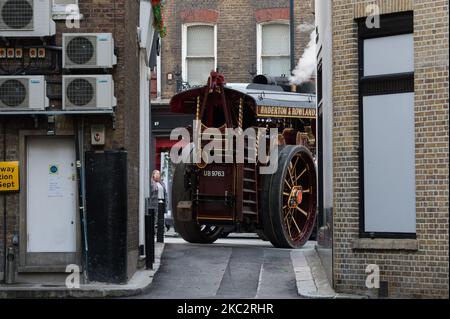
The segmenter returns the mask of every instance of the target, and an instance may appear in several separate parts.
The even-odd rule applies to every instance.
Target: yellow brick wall
[[[334,287],[341,292],[360,292],[369,293],[365,286],[365,269],[368,264],[379,264],[381,273],[381,280],[389,282],[390,296],[424,297],[449,297],[448,243],[449,149],[448,144],[449,88],[449,40],[448,1],[381,0],[377,1],[333,0],[333,101],[334,131],[333,135],[334,183]],[[359,237],[359,159],[358,155],[359,139],[358,90],[358,46],[356,18],[365,16],[366,4],[377,3],[382,14],[403,11],[414,11],[415,87],[416,183],[417,231],[418,251],[362,250],[352,250],[352,242]]]

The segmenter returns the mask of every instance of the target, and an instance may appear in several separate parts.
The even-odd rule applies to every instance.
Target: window
[[[364,40],[364,76],[369,76],[393,74],[405,73],[414,71],[413,33],[399,35],[389,36]]]
[[[359,21],[359,42],[360,140],[360,179],[361,197],[360,233],[361,237],[400,238],[415,238],[416,227],[415,168],[414,82],[413,16],[411,12],[399,14],[382,15],[380,23],[381,29],[366,29],[365,20]]]
[[[290,31],[289,24],[280,22],[276,23],[259,24],[257,27],[257,71],[259,74],[263,74],[275,76],[289,75],[291,74],[290,65]]]
[[[190,86],[201,85],[205,85],[211,71],[217,69],[217,45],[216,26],[213,25],[197,24],[191,25],[183,25],[183,68],[182,73],[184,82],[188,82]]]

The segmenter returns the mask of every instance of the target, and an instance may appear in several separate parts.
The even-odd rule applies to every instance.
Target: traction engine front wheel
[[[302,146],[290,145],[280,146],[279,152],[278,169],[274,174],[263,177],[263,200],[262,207],[264,207],[261,217],[264,233],[274,246],[280,248],[300,248],[309,240],[315,224],[316,214],[316,173],[314,160],[309,150]]]

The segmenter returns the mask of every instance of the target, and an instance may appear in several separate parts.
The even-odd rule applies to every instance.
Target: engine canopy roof
[[[316,98],[314,94],[295,93],[285,92],[277,86],[256,84],[238,83],[231,83],[224,86],[224,93],[227,99],[233,100],[243,98],[246,102],[255,107],[258,117],[283,117],[312,118],[316,118]],[[198,96],[203,98],[207,92],[208,86],[194,88],[180,93],[172,98],[170,104],[171,112],[189,114],[195,114]]]

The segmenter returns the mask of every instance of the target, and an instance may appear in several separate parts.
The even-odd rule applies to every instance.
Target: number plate
[[[225,171],[219,170],[204,170],[203,172],[203,176],[206,177],[225,177]]]

